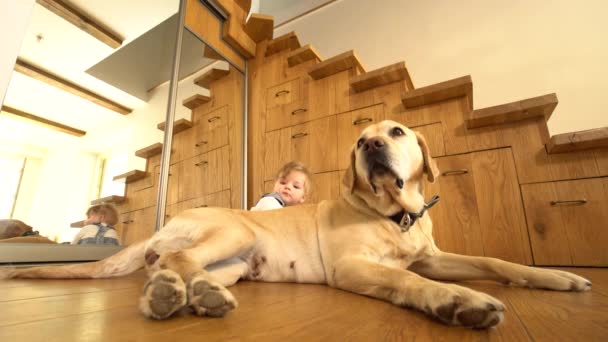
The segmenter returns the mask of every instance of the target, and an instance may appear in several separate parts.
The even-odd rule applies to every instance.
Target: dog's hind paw
[[[140,309],[146,317],[162,320],[169,317],[187,304],[186,287],[182,279],[176,272],[169,270],[163,270],[154,273],[150,279],[146,284],[144,288],[143,294],[140,298]]]
[[[188,303],[198,316],[222,317],[230,311],[236,308],[239,305],[233,295],[222,285],[216,282],[212,281],[200,275],[193,278],[188,285]]]

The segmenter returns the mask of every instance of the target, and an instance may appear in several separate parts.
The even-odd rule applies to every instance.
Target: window
[[[26,158],[18,156],[0,156],[0,219],[12,218],[13,213],[24,167],[25,167]]]
[[[121,182],[113,181],[113,177],[122,173],[121,171],[125,169],[128,162],[128,157],[127,153],[123,153],[115,155],[103,159],[102,164],[102,171],[99,192],[99,198],[115,195],[124,196],[125,192],[125,183]]]

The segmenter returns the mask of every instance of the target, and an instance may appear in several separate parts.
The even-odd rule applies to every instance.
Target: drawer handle
[[[218,116],[215,116],[210,118],[207,120],[210,124],[211,123],[215,121],[220,119],[222,117]]]
[[[275,97],[277,97],[284,94],[288,94],[291,92],[288,90],[282,90],[278,92],[275,95]]]
[[[458,170],[452,170],[443,172],[441,175],[444,176],[458,175],[467,174],[469,171],[466,169],[460,169]]]
[[[133,220],[127,220],[120,222],[123,224],[127,224],[132,223],[135,221]]]
[[[299,108],[301,109],[297,109],[291,112],[292,116],[293,115],[303,112],[305,112],[308,110],[304,108]]]
[[[199,166],[208,164],[208,162],[206,161],[203,161],[193,164],[198,167]]]
[[[308,133],[300,132],[302,133],[298,133],[294,135],[292,135],[292,139],[300,138],[308,135]]]
[[[208,207],[208,205],[207,204],[203,204],[203,205],[196,206],[195,208],[199,208]]]
[[[546,230],[545,225],[541,223],[535,223],[533,226],[536,231],[540,234],[544,234]]]
[[[587,200],[585,199],[579,199],[581,200],[577,200],[557,201],[552,201],[550,202],[551,206],[558,206],[577,205],[583,205],[587,203]]]
[[[168,176],[172,176],[171,172],[170,174],[169,172]],[[160,172],[159,172],[156,174],[160,176]]]
[[[205,145],[209,142],[205,141],[201,141],[195,144],[196,147],[200,147],[201,145]]]
[[[358,119],[353,122],[353,125],[357,125],[369,122],[371,122],[374,120],[371,118],[361,118],[363,119]]]

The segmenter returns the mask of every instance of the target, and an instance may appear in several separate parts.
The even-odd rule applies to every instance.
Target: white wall
[[[2,48],[2,53],[0,53],[0,104],[3,103],[6,90],[8,86],[17,56],[19,52],[23,36],[29,23],[29,19],[34,2],[34,0],[20,0],[16,1],[0,1],[0,45]]]
[[[549,122],[551,134],[608,126],[608,98],[605,94],[608,89],[608,37],[608,21],[605,17],[608,12],[608,2],[599,0],[576,2],[565,0],[507,0],[437,0],[431,1],[397,0],[370,1],[364,0],[340,0],[275,30],[275,36],[296,30],[302,44],[312,44],[325,59],[351,49],[355,49],[368,71],[405,59],[416,88],[470,74],[474,85],[474,108],[482,108],[555,92],[560,102]]]

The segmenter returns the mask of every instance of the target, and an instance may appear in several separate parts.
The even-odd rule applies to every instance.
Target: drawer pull
[[[304,108],[299,108],[301,109],[297,109],[291,112],[292,116],[293,115],[303,112],[305,112],[308,110]]]
[[[298,133],[294,135],[292,135],[292,139],[300,138],[308,135],[308,133],[300,132],[302,133]]]
[[[291,92],[288,90],[282,90],[278,92],[275,95],[275,97],[277,97],[284,94],[288,94]]]
[[[172,176],[171,172],[170,174],[169,172],[168,176]],[[160,176],[160,172],[159,172],[156,174]]]
[[[206,161],[203,161],[193,164],[198,167],[199,166],[208,164],[208,162]]]
[[[220,119],[222,117],[218,116],[215,116],[210,118],[207,120],[210,124],[211,123],[215,121]]]
[[[535,223],[533,226],[536,231],[541,234],[544,234],[546,230],[545,225],[541,223]]]
[[[353,122],[353,125],[357,125],[369,122],[371,122],[374,120],[371,118],[360,118],[362,119],[358,119]]]
[[[209,142],[205,141],[201,141],[197,143],[194,145],[197,147],[203,146],[201,145],[205,145]]]
[[[558,206],[577,205],[583,205],[587,203],[587,200],[585,199],[579,199],[581,200],[577,200],[557,201],[552,201],[550,202],[551,206]]]
[[[127,220],[120,222],[123,224],[127,224],[132,223],[135,221],[133,220]]]
[[[460,169],[458,170],[452,170],[443,172],[441,175],[444,176],[458,175],[467,174],[469,171],[466,169]]]
[[[202,204],[204,205],[195,206],[195,208],[201,208],[208,207],[208,205],[206,204]]]

